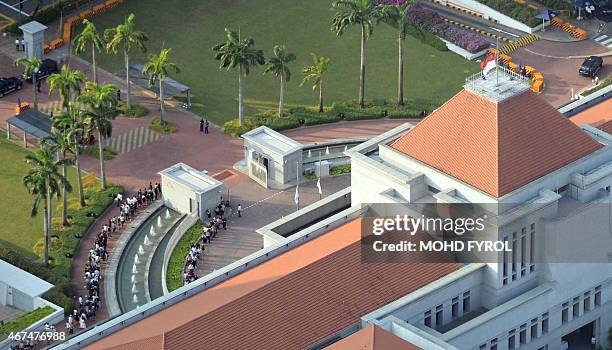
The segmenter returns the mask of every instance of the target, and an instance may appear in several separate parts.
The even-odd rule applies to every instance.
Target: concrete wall
[[[164,205],[181,213],[196,213],[198,197],[193,191],[180,183],[166,176],[161,175],[161,180],[162,184]],[[192,207],[190,210],[190,200],[191,199]]]
[[[271,151],[249,141],[245,139],[244,144],[246,148],[245,152],[247,163],[251,161],[252,150],[264,156],[268,161],[268,179],[280,184],[295,183],[296,179],[296,161],[299,165],[300,174],[301,176],[302,164],[302,149],[298,150],[293,153],[284,156]]]

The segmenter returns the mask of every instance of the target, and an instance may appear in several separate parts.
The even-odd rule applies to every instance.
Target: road
[[[6,20],[6,16],[7,17],[13,20],[18,20],[24,17],[32,14],[36,8],[37,2],[30,0],[0,0],[0,17]],[[53,3],[53,0],[41,0],[40,3],[40,9]]]

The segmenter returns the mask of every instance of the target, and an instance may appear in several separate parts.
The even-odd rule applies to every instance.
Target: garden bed
[[[188,229],[180,239],[173,251],[168,262],[166,277],[166,284],[169,292],[177,289],[183,286],[183,275],[185,264],[185,258],[192,244],[196,243],[203,231],[204,225],[199,219],[192,227]]]
[[[12,333],[20,332],[24,330],[30,326],[55,312],[55,309],[49,306],[45,306],[34,310],[4,324],[0,324],[0,341],[5,339]]]
[[[521,4],[512,0],[475,0],[489,7],[494,10],[499,12],[528,26],[532,28],[536,27],[542,23],[541,19],[535,18],[540,13],[536,8],[529,7],[525,4]]]

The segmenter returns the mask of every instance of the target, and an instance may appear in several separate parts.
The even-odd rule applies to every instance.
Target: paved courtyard
[[[9,306],[4,305],[0,305],[0,322],[5,323],[9,322],[25,314],[26,313],[22,310]]]

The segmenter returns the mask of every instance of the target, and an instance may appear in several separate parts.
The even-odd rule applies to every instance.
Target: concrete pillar
[[[24,131],[23,138],[24,148],[27,148],[27,133],[28,132]]]
[[[7,122],[7,139],[9,139],[10,141],[11,137],[11,126],[9,122]]]
[[[44,54],[43,46],[44,44],[44,32],[47,27],[40,23],[36,21],[32,21],[23,25],[19,27],[23,33],[25,44],[26,53],[26,57],[30,58],[35,57],[42,59]]]

